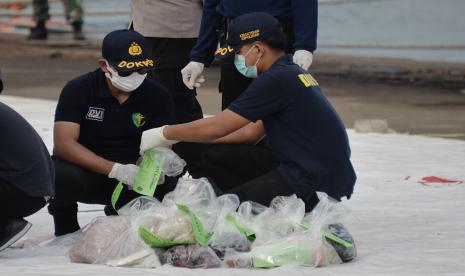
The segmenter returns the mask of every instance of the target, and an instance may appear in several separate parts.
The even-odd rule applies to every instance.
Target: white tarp
[[[166,266],[158,269],[112,268],[101,265],[70,264],[68,257],[57,251],[37,254],[27,257],[18,257],[13,248],[0,252],[0,275],[148,275],[271,275],[375,275],[465,275],[465,184],[451,185],[440,184],[424,185],[417,182],[423,177],[432,175],[453,179],[465,180],[465,141],[460,141],[401,135],[357,134],[349,130],[349,135],[352,148],[352,158],[358,177],[355,191],[351,200],[344,203],[352,211],[344,223],[350,230],[356,240],[359,256],[354,262],[322,268],[291,267],[263,270],[212,269],[208,270],[191,270]],[[9,105],[18,111],[34,126],[51,150],[52,144],[53,115],[56,102],[50,101],[0,96],[0,101]],[[27,218],[34,225],[24,239],[41,239],[53,234],[53,221],[46,208]],[[102,206],[80,204],[79,220],[82,226],[96,216],[103,215]]]

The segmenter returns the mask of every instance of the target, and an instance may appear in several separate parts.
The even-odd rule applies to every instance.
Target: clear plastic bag
[[[275,240],[271,240],[263,244],[253,247],[251,253],[252,263],[252,267],[259,268],[276,267],[286,265],[298,265],[319,266],[323,266],[336,263],[341,263],[341,261],[335,250],[329,245],[323,241],[321,234],[314,235],[314,233],[308,232],[299,232]]]
[[[305,203],[294,195],[290,196],[281,196],[274,198],[270,204],[269,208],[254,202],[244,202],[240,205],[237,213],[238,219],[241,223],[253,230],[256,236],[255,245],[265,243],[270,240],[285,236],[299,229],[305,214]]]
[[[212,233],[218,214],[218,210],[216,207],[216,195],[211,185],[206,178],[195,179],[183,177],[181,177],[178,181],[176,188],[165,196],[162,202],[162,206],[169,207],[176,206],[177,209],[179,205],[186,206],[199,220],[202,229],[194,228],[194,232],[203,232],[202,234]]]
[[[212,249],[208,247],[204,247],[197,245],[193,245],[189,246],[179,246],[168,249],[163,255],[162,259],[163,263],[168,264],[179,267],[192,268],[215,268],[221,266],[221,261]]]
[[[148,248],[132,229],[130,221],[125,217],[109,216],[111,217],[100,217],[96,219],[83,230],[84,236],[73,245],[69,252],[69,256],[72,262],[98,264],[103,264],[111,260],[125,257]]]
[[[191,222],[188,217],[180,212],[174,204],[162,204],[157,199],[148,197],[140,197],[133,200],[124,206],[119,211],[120,215],[126,216],[132,223],[135,232],[139,234],[146,243],[154,247],[161,247],[163,248],[178,244],[191,244],[195,242],[194,235]],[[154,241],[152,239],[159,239]]]
[[[304,206],[302,201],[295,196],[275,198],[268,208],[252,202],[242,203],[237,213],[244,223],[248,223],[257,236],[257,240],[252,244],[251,253],[240,253],[233,251],[228,251],[224,259],[225,266],[246,268],[250,267],[261,268],[291,265],[323,266],[342,262],[335,248],[339,245],[338,238],[333,235],[334,229],[330,230],[332,225],[337,224],[346,212],[340,203],[331,199],[325,194],[319,194],[320,201],[313,211],[304,216]],[[351,253],[349,249],[343,252]]]
[[[153,247],[166,248],[176,245],[187,245],[197,242],[204,245],[207,245],[217,217],[216,196],[211,186],[206,179],[191,179],[183,177],[179,179],[176,189],[166,195],[161,203],[154,199],[146,197],[141,197],[132,201],[122,208],[119,213],[130,217],[133,225],[135,225],[135,231],[140,235],[144,242]]]
[[[247,239],[247,235],[240,231],[241,227],[237,225],[238,223],[234,216],[240,202],[237,195],[227,194],[217,198],[216,204],[219,211],[218,214],[214,229],[214,233],[210,241],[210,246],[221,259],[224,256],[226,251],[231,250],[238,252],[245,252],[250,251],[251,241]]]
[[[342,261],[346,262],[354,259],[357,255],[356,245],[352,236],[342,223],[341,224],[343,217],[347,215],[348,211],[341,203],[331,198],[324,193],[318,193],[320,202],[316,205],[314,209],[304,217],[302,224],[302,228],[307,229],[306,231],[311,231],[315,235],[318,233],[322,234],[324,238],[323,240],[325,244],[335,249]]]
[[[162,164],[158,164],[161,168],[162,173],[160,175],[157,185],[162,185],[165,181],[165,175],[170,177],[179,175],[183,172],[185,165],[186,167],[186,162],[175,153],[175,152],[168,148],[164,147],[158,147],[150,150],[149,153],[153,155],[157,153],[160,153],[164,156]],[[140,157],[136,163],[139,167],[140,166],[144,157]]]
[[[175,153],[175,152],[168,148],[164,147],[158,147],[153,150],[163,153],[165,155],[165,159],[162,170],[164,174],[171,177],[172,176],[176,176],[180,175],[183,171],[185,166],[186,166],[186,162]]]

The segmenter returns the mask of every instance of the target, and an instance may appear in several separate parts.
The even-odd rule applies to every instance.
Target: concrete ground
[[[398,132],[436,136],[461,139],[465,139],[465,86],[462,80],[465,76],[465,66],[454,64],[436,64],[378,59],[361,59],[346,57],[316,55],[315,61],[311,68],[312,72],[344,121],[346,127],[351,128],[357,119],[387,119],[390,128]],[[5,85],[4,94],[17,96],[50,99],[57,99],[62,88],[70,79],[97,68],[96,60],[99,56],[99,48],[97,43],[84,43],[80,45],[70,45],[62,42],[28,43],[22,38],[11,38],[12,35],[2,34],[0,38],[0,67],[2,71]],[[218,67],[212,67],[206,70],[206,83],[197,93],[205,114],[214,114],[220,111],[221,96],[217,91],[219,72]],[[415,75],[403,72],[414,65]],[[424,82],[421,72],[428,78],[435,81]],[[408,78],[416,80],[409,84]],[[432,77],[430,72],[439,72]],[[353,68],[362,68],[354,71]]]

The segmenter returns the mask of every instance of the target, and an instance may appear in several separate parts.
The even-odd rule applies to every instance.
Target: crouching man
[[[127,184],[120,196],[117,205],[121,206],[137,196],[130,188],[133,184],[138,168],[135,164],[139,156],[139,147],[142,131],[173,123],[173,106],[170,94],[165,88],[153,81],[146,78],[147,72],[153,67],[154,61],[149,58],[144,37],[133,30],[118,30],[110,33],[104,38],[102,46],[102,58],[98,60],[99,68],[68,82],[61,92],[55,115],[53,160],[56,168],[55,197],[50,201],[49,210],[54,219],[55,235],[60,236],[80,229],[77,217],[78,206],[76,202],[110,205],[111,195],[119,181]],[[172,190],[175,182],[166,181],[165,185],[160,186],[157,190],[155,196],[160,199],[168,192]]]
[[[208,143],[220,138],[227,139],[230,144],[243,139],[244,133],[255,133],[254,137],[261,137],[265,135],[279,164],[274,168],[251,180],[233,187],[223,188],[221,183],[216,183],[223,192],[237,194],[242,201],[250,200],[266,205],[275,197],[295,194],[305,202],[307,212],[311,211],[318,202],[317,191],[321,191],[338,200],[352,195],[356,177],[350,158],[351,153],[347,133],[339,116],[324,95],[315,79],[306,71],[293,63],[292,56],[285,54],[286,39],[279,22],[271,15],[264,13],[250,13],[235,18],[228,26],[228,49],[223,55],[235,53],[235,66],[240,73],[249,78],[256,78],[244,92],[221,113],[213,117],[198,120],[190,123],[166,126],[145,131],[142,136],[141,152],[156,146],[168,146],[181,141]],[[355,257],[355,250],[343,250],[337,251],[345,262]],[[339,234],[349,232],[340,224],[334,224],[333,229]]]
[[[29,123],[20,115],[15,111],[3,103],[0,103],[0,128],[1,132],[0,137],[0,251],[7,248],[27,233],[31,226],[31,224],[23,218],[36,212],[45,206],[47,200],[53,195],[54,189],[54,167],[48,151],[41,138]],[[3,85],[0,73],[0,92],[2,91]]]

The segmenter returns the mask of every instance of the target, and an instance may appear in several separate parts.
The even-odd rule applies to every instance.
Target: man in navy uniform
[[[204,79],[202,73],[205,66],[209,66],[213,60],[214,54],[219,42],[223,48],[218,49],[217,53],[224,55],[231,52],[225,44],[227,36],[227,28],[232,19],[246,13],[255,12],[265,12],[271,14],[279,20],[287,37],[287,43],[285,49],[286,53],[293,54],[293,61],[305,70],[312,64],[313,54],[317,46],[318,4],[318,0],[205,0],[203,4],[203,11],[198,40],[191,52],[190,61],[182,70],[183,80],[188,88],[193,89],[200,86]],[[233,57],[221,59],[221,72],[219,89],[222,94],[222,109],[226,108],[233,101],[250,85],[251,80],[242,76],[235,70]]]
[[[142,131],[174,122],[173,103],[169,92],[162,86],[146,77],[147,73],[153,66],[155,61],[149,58],[145,38],[140,34],[132,30],[118,30],[110,33],[104,38],[102,46],[102,58],[98,61],[100,68],[68,82],[61,92],[55,114],[53,159],[56,169],[56,188],[55,197],[50,201],[49,212],[53,215],[55,226],[55,235],[60,236],[80,229],[77,218],[78,202],[110,205],[111,195],[119,180],[126,184],[118,202],[119,207],[138,195],[127,187],[133,185],[138,168],[135,164],[139,156],[139,147]],[[173,188],[168,180],[164,185],[159,186],[155,195],[160,199]]]
[[[48,151],[41,138],[29,123],[20,115],[15,111],[3,103],[0,103],[0,128],[2,132],[0,136],[0,251],[6,249],[23,236],[30,229],[31,224],[23,218],[31,215],[44,207],[48,199],[53,195],[54,189],[54,167]],[[0,93],[3,88],[3,83],[0,76]]]
[[[350,159],[351,153],[347,134],[341,119],[324,95],[315,79],[310,74],[294,63],[291,56],[285,54],[286,39],[279,21],[269,14],[257,12],[239,16],[228,25],[228,47],[235,53],[234,62],[236,69],[243,75],[254,80],[244,93],[221,113],[213,117],[198,120],[190,123],[165,126],[148,130],[143,133],[140,147],[142,152],[152,147],[173,145],[179,141],[200,142],[213,142],[217,139],[226,139],[230,142],[243,139],[243,134],[250,133],[258,137],[265,135],[278,161],[278,165],[262,175],[230,189],[223,189],[220,182],[215,184],[226,193],[236,193],[242,201],[251,200],[267,206],[274,197],[295,194],[305,202],[307,212],[311,211],[318,202],[317,191],[324,192],[338,201],[343,197],[351,198],[356,178]],[[338,250],[339,255],[345,261],[355,258],[355,246],[350,250]],[[334,228],[339,233],[349,234],[341,224]]]

